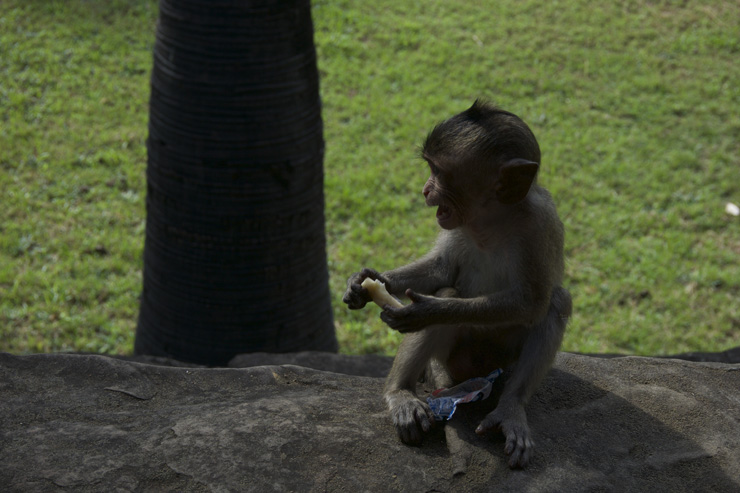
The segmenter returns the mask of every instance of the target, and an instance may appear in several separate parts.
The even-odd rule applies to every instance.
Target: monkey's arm
[[[406,265],[387,271],[382,274],[389,282],[386,287],[390,293],[398,297],[405,296],[406,291],[410,289],[418,293],[427,294],[433,294],[444,287],[453,287],[458,268],[455,259],[455,252],[460,249],[455,244],[457,236],[443,230],[438,236],[432,249],[422,257]]]
[[[385,306],[380,318],[390,327],[402,333],[418,331],[433,325],[477,325],[482,326],[531,325],[545,316],[549,303],[549,295],[545,296],[541,289],[534,290],[521,287],[497,292],[490,295],[473,298],[442,298],[423,295],[407,289],[406,296],[413,302],[401,308]]]
[[[464,298],[455,297],[443,298],[427,295],[435,291],[420,292],[412,287],[404,293],[413,302],[402,308],[386,308],[380,316],[390,327],[401,332],[415,332],[431,325],[468,325],[491,326],[531,325],[545,317],[549,306],[551,293],[558,280],[555,270],[548,263],[548,257],[530,247],[523,247],[513,241],[508,248],[499,252],[499,264],[487,270],[468,272],[478,280],[488,278],[493,291],[476,297]],[[466,253],[453,253],[458,256],[457,262],[451,261],[445,265],[457,265]],[[461,280],[453,279],[444,281],[454,288]],[[499,285],[498,277],[510,280]],[[468,264],[467,271],[475,268]]]
[[[429,254],[409,264],[383,273],[384,277],[389,281],[388,291],[395,296],[404,296],[409,289],[418,293],[431,294],[444,287],[453,286],[454,277],[449,266],[448,260],[442,255],[433,250]]]
[[[365,268],[354,274],[348,279],[346,291],[342,301],[347,304],[350,309],[359,309],[364,307],[371,299],[369,292],[360,285],[366,279],[378,280],[384,283],[389,293],[400,297],[409,289],[422,293],[434,293],[441,288],[452,286],[454,279],[453,271],[450,266],[449,259],[443,254],[444,250],[435,248],[425,256],[407,265],[381,273],[371,268]]]

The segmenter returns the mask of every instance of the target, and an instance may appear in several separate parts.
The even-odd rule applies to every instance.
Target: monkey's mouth
[[[448,220],[451,216],[451,212],[450,208],[444,205],[439,205],[436,213],[436,217],[438,221],[444,221]]]

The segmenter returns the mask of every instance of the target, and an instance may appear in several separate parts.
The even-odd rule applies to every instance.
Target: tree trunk
[[[235,354],[258,351],[337,350],[329,293],[324,230],[323,142],[317,67],[309,0],[161,0],[151,85],[147,178],[147,214],[142,296],[134,352],[211,365],[223,365]]]

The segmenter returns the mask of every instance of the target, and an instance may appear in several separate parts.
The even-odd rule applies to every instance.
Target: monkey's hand
[[[366,279],[377,280],[384,283],[389,291],[391,286],[385,277],[375,270],[370,268],[364,268],[359,272],[355,273],[350,276],[347,282],[347,289],[343,297],[343,302],[347,304],[349,309],[361,309],[372,300],[369,291],[360,285]]]
[[[384,395],[389,408],[394,426],[399,437],[404,443],[411,445],[419,444],[422,440],[425,433],[429,432],[435,422],[434,416],[427,403],[423,402],[419,399],[411,392],[407,390],[397,390]]]
[[[444,306],[449,300],[433,296],[421,295],[408,288],[405,293],[412,303],[400,308],[395,308],[385,304],[380,315],[381,318],[389,327],[402,333],[417,332],[433,324],[446,323],[441,318],[447,311]]]

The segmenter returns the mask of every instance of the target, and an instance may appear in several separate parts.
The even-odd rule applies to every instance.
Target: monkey
[[[385,304],[379,317],[392,329],[404,334],[384,387],[384,396],[399,438],[406,444],[418,445],[435,421],[428,405],[416,395],[416,384],[427,371],[436,387],[448,387],[473,377],[485,376],[495,369],[505,368],[509,376],[496,406],[474,430],[480,435],[499,430],[505,437],[504,451],[511,469],[528,465],[534,446],[524,407],[555,361],[572,308],[571,294],[562,285],[564,273],[564,228],[550,193],[536,182],[541,160],[539,144],[529,127],[516,115],[479,99],[470,108],[434,126],[422,145],[421,154],[431,173],[422,190],[427,207],[436,207],[436,221],[441,230],[431,251],[407,265],[381,273],[369,267],[350,275],[343,298],[349,309],[362,309],[370,299],[368,291],[359,285],[367,278],[382,281],[391,294],[405,297],[412,302],[398,309]]]

